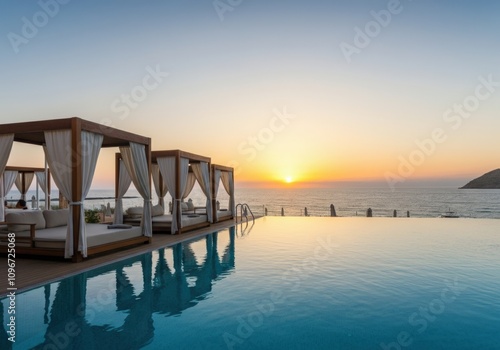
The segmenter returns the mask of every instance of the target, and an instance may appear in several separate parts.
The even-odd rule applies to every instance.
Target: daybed
[[[22,252],[16,249],[17,254],[26,253],[37,255],[63,256],[77,262],[94,253],[140,243],[148,243],[152,234],[150,215],[151,208],[150,167],[150,155],[151,139],[84,120],[73,118],[17,123],[0,125],[0,175],[4,172],[14,141],[44,146],[46,159],[55,183],[62,194],[69,203],[64,249],[61,245],[51,248],[40,248],[38,231],[44,232],[42,221],[38,222],[38,226],[33,222],[20,222],[25,226],[30,223],[30,237],[26,241],[28,246],[23,248]],[[93,226],[100,229],[99,234],[84,222],[84,202],[91,185],[99,152],[102,147],[120,147],[121,153],[126,153],[127,167],[132,170],[134,183],[144,200],[144,219],[141,223],[140,237],[128,237],[131,231],[127,233],[114,235],[105,225]],[[6,246],[0,246],[0,252],[6,253]],[[87,237],[87,226],[91,236],[96,238]],[[50,236],[53,240],[56,236]],[[89,243],[95,245],[89,247]]]
[[[208,219],[206,214],[182,214],[181,228],[185,231],[208,226]],[[159,216],[152,216],[152,226],[154,232],[170,232],[172,225],[172,214],[164,214]],[[137,225],[140,223],[141,218],[124,216],[124,224]]]
[[[181,227],[186,231],[187,230],[208,226],[208,219],[205,207],[195,207],[191,208],[181,205],[182,215]],[[162,206],[159,204],[152,207],[152,226],[154,232],[170,232],[172,223],[172,214],[166,214]],[[139,225],[142,217],[142,207],[130,207],[125,212],[123,216],[123,224]],[[180,204],[186,204],[185,202]]]
[[[9,211],[6,215],[6,220],[0,231],[0,242],[4,246],[8,243],[7,233],[15,233],[16,241],[16,253],[20,254],[27,253],[31,253],[32,248],[44,248],[46,255],[58,256],[63,257],[64,249],[66,241],[67,225],[69,209],[61,209],[59,210],[27,210]],[[101,224],[85,224],[88,250],[86,254],[90,255],[104,251],[111,248],[116,242],[128,241],[132,244],[136,244],[144,242],[140,227],[112,226],[108,226]]]

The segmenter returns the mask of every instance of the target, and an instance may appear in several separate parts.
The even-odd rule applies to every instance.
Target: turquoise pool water
[[[468,219],[340,218],[267,217],[256,221],[255,225],[216,232],[199,239],[149,253],[18,294],[16,310],[16,343],[7,341],[7,299],[2,299],[3,329],[0,333],[1,349],[189,349],[500,349],[500,222],[496,220]]]

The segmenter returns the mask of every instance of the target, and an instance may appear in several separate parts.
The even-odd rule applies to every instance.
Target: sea
[[[446,212],[451,211],[462,217],[469,218],[487,218],[500,219],[500,190],[457,189],[453,188],[408,188],[392,191],[387,188],[304,188],[235,188],[236,203],[246,203],[256,216],[268,215],[273,216],[280,216],[283,212],[284,216],[305,216],[307,209],[307,216],[330,216],[332,204],[337,216],[351,217],[356,216],[366,216],[367,211],[370,207],[374,217],[392,217],[395,210],[398,217],[437,217]],[[114,191],[109,189],[91,189],[84,204],[86,209],[101,209],[109,204],[113,209],[114,205]],[[143,201],[135,189],[131,189],[125,195],[124,208],[142,205]],[[191,198],[196,206],[205,206],[205,196],[197,185],[186,199]],[[40,190],[38,206],[35,199],[32,203],[31,198],[36,195],[36,190],[30,190],[27,195],[28,206],[44,208],[44,195]],[[229,197],[221,185],[219,190],[218,199],[220,203],[220,208],[228,208]],[[19,192],[12,190],[6,197],[10,204],[14,205],[20,197]],[[52,205],[57,205],[58,193],[56,189],[52,194]],[[153,194],[153,204],[157,203],[157,197]],[[171,201],[167,193],[166,202]]]

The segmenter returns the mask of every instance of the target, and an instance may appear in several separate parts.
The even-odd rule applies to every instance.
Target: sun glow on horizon
[[[286,176],[284,180],[286,182],[284,183],[288,183],[289,184],[293,182],[293,178],[290,176]]]

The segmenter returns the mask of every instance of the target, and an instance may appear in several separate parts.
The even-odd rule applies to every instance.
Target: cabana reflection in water
[[[145,254],[117,263],[83,273],[18,295],[18,313],[17,318],[19,326],[14,349],[28,348],[41,349],[138,349],[150,343],[155,335],[154,315],[166,317],[178,315],[208,297],[214,281],[230,274],[235,269],[235,232],[234,227],[226,231],[216,232],[194,241],[182,243],[150,253]],[[4,324],[0,342],[2,349],[10,349],[12,345],[7,339],[7,333]],[[39,316],[37,324],[23,330],[29,319]],[[38,305],[32,300],[42,295],[45,302]],[[169,330],[162,329],[162,338]],[[29,305],[24,310],[22,305]]]

